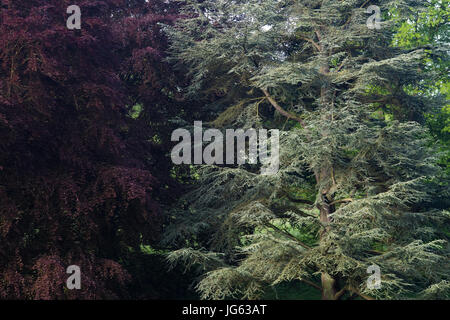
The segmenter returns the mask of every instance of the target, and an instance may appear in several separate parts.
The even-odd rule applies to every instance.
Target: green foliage
[[[450,216],[436,205],[436,198],[445,196],[445,190],[435,182],[442,174],[434,144],[425,125],[425,114],[432,114],[443,106],[442,97],[429,91],[429,79],[433,79],[436,69],[428,67],[429,59],[444,52],[440,42],[434,49],[404,36],[410,16],[416,13],[434,28],[438,22],[427,20],[421,13],[431,9],[422,1],[408,0],[376,1],[386,17],[380,30],[367,28],[366,1],[353,0],[301,1],[192,1],[185,9],[187,18],[167,30],[172,42],[171,59],[189,68],[193,81],[185,89],[186,96],[196,98],[213,91],[224,92],[230,102],[213,125],[220,127],[267,127],[280,129],[280,171],[274,176],[260,176],[249,166],[202,166],[196,169],[198,182],[172,210],[175,220],[166,230],[165,244],[180,248],[168,257],[172,264],[180,262],[187,266],[196,266],[202,276],[197,286],[202,298],[217,299],[238,298],[255,299],[267,296],[267,288],[299,282],[321,290],[324,298],[334,299],[355,297],[389,299],[435,296],[445,292],[450,278],[448,236],[436,226],[450,224]],[[369,289],[366,285],[368,266],[378,264],[382,273],[382,290]]]
[[[440,165],[446,168],[447,176],[450,172],[450,106],[449,102],[450,96],[450,81],[449,77],[450,71],[449,47],[450,39],[450,26],[448,22],[450,15],[450,2],[447,0],[427,0],[424,10],[415,12],[407,21],[399,22],[399,26],[398,31],[393,39],[394,45],[406,48],[411,48],[415,46],[434,48],[433,50],[427,50],[427,55],[424,61],[424,68],[432,72],[432,76],[424,79],[422,85],[414,89],[415,93],[430,96],[439,96],[445,101],[443,106],[434,110],[426,115],[427,123],[432,135],[441,143],[440,150],[441,154]],[[396,17],[395,12],[392,16]]]

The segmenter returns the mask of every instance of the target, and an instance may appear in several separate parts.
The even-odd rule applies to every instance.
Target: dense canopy
[[[0,299],[116,299],[131,298],[272,299],[450,299],[450,192],[449,43],[449,0],[135,0],[2,0],[0,6]],[[171,161],[174,129],[194,130],[194,121],[203,121],[203,129],[225,136],[229,129],[270,129],[279,131],[279,170],[274,174],[260,174],[266,164],[178,164]],[[80,291],[66,288],[67,268],[71,265],[79,266],[82,274]],[[71,4],[81,8],[81,28],[69,29],[66,24]],[[367,285],[371,270],[380,270],[381,286]],[[259,139],[255,151],[265,147]],[[252,148],[250,139],[243,148]]]

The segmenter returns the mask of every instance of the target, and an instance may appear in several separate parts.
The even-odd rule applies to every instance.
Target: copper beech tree
[[[1,0],[0,8],[0,298],[41,299],[62,298],[109,298],[126,297],[125,285],[131,276],[122,266],[122,257],[128,252],[157,240],[161,224],[160,202],[166,196],[158,191],[169,182],[169,162],[165,160],[163,146],[150,139],[157,135],[164,137],[164,121],[176,109],[167,85],[173,78],[164,59],[165,38],[157,23],[171,24],[175,17],[175,7],[163,1],[123,0],[85,1],[35,0]],[[68,290],[65,285],[67,277],[66,268],[76,264],[81,270],[82,290]],[[81,8],[81,30],[69,30],[66,25],[68,7],[75,4]]]

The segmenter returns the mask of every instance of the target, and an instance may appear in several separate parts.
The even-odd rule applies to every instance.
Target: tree
[[[113,298],[130,296],[124,289],[131,276],[123,266],[123,261],[129,252],[140,250],[140,245],[157,242],[162,222],[160,205],[167,197],[163,191],[170,178],[170,168],[159,140],[165,139],[166,118],[178,107],[169,88],[176,77],[163,60],[166,40],[157,23],[163,22],[169,24],[175,19],[176,6],[160,1],[129,0],[77,1],[82,13],[81,30],[68,30],[66,9],[73,1],[2,1],[0,19],[0,298],[40,299],[59,298]],[[82,290],[66,290],[66,267],[77,264],[81,268]]]
[[[425,115],[426,121],[433,143],[437,148],[439,157],[438,165],[445,169],[436,176],[430,184],[435,190],[433,200],[433,207],[447,209],[450,205],[449,199],[450,167],[450,130],[449,79],[449,26],[447,22],[449,13],[449,0],[430,0],[425,2],[426,6],[424,10],[413,12],[408,20],[397,19],[395,10],[391,10],[393,18],[398,20],[396,33],[393,40],[394,45],[409,49],[415,46],[420,46],[426,48],[423,66],[428,76],[420,81],[417,86],[410,86],[407,90],[413,95],[419,95],[443,100],[434,107],[430,108]]]
[[[413,12],[423,10],[424,1],[404,0],[371,1],[370,5],[378,5],[383,15],[380,29],[368,27],[368,1],[359,0],[293,1],[192,1],[185,7],[185,18],[168,31],[173,59],[184,62],[192,76],[191,85],[185,89],[188,96],[201,96],[211,92],[220,92],[230,103],[212,124],[220,128],[239,127],[244,128],[268,126],[282,130],[280,145],[280,172],[273,176],[260,176],[253,166],[206,166],[194,169],[199,178],[198,186],[186,194],[181,204],[173,209],[176,220],[166,232],[165,241],[180,247],[167,257],[171,264],[182,262],[189,267],[196,266],[203,275],[197,287],[203,298],[257,298],[262,296],[267,286],[297,279],[321,291],[323,299],[364,298],[449,297],[448,234],[449,212],[434,209],[431,204],[434,190],[429,183],[439,170],[424,124],[424,114],[443,100],[413,93],[409,88],[419,86],[429,76],[423,65],[428,50],[437,50],[413,45],[405,49],[393,45],[396,24],[388,10],[395,8],[396,18],[406,20]],[[382,285],[380,290],[367,286],[368,270],[373,265],[380,266]]]

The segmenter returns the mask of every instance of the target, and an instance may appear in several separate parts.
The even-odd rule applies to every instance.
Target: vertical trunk
[[[322,300],[336,300],[336,295],[337,291],[335,286],[336,280],[330,275],[326,272],[322,272],[321,276],[322,296]],[[327,195],[327,191],[323,191],[321,195],[321,202],[318,206],[320,210],[320,221],[327,226],[330,222],[330,215],[334,210],[334,206],[329,205],[332,201]],[[328,227],[325,227],[321,235],[321,239],[324,237],[329,229]]]
[[[332,165],[331,161],[328,163],[325,162],[316,175],[317,182],[321,189],[319,194],[321,198],[319,203],[317,205],[320,211],[320,220],[322,224],[326,225],[321,235],[321,240],[324,238],[329,229],[328,225],[330,222],[330,214],[334,212],[334,206],[330,205],[333,200],[331,189],[334,187],[334,177]],[[328,272],[324,271],[321,274],[322,300],[337,300],[336,280]],[[322,85],[320,93],[320,100],[321,108],[326,109],[330,107],[330,84],[327,79],[329,72],[329,67],[327,62],[320,68],[320,72],[322,75]],[[316,30],[316,34],[319,42],[320,52],[321,55],[327,55],[327,48],[322,44],[320,32]],[[326,121],[330,121],[330,119],[323,119]],[[324,136],[329,133],[324,132]]]

